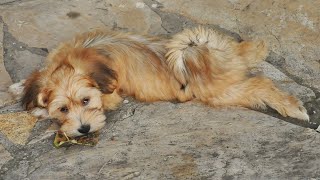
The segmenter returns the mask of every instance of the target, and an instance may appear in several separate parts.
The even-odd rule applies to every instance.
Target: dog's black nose
[[[83,134],[87,134],[90,130],[90,125],[82,125],[78,130],[79,132]]]

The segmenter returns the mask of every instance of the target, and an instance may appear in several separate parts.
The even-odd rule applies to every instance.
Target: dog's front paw
[[[24,88],[25,87],[24,84],[26,80],[21,80],[20,82],[13,84],[10,86],[9,85],[8,92],[12,94],[16,100],[22,99],[21,98],[23,94]]]

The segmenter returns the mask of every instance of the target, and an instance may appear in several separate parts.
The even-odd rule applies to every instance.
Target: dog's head
[[[42,71],[33,73],[27,80],[25,84],[25,92],[22,101],[28,110],[35,111],[40,109],[44,112],[48,114],[50,118],[57,119],[61,126],[61,130],[69,136],[77,136],[100,130],[105,124],[105,118],[102,99],[102,94],[112,93],[115,88],[113,85],[116,80],[116,73],[104,63],[106,59],[98,54],[93,50],[87,49],[79,49],[73,50],[67,53],[57,54],[48,57],[55,59],[49,60],[48,66]],[[43,115],[38,113],[38,116]]]

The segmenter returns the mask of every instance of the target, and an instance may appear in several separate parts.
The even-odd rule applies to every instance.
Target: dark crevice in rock
[[[310,85],[305,84],[301,78],[295,75],[288,72],[285,67],[285,58],[271,51],[269,55],[266,60],[266,61],[274,66],[287,76],[292,79],[298,84],[305,87],[310,88],[315,94],[317,99],[318,98],[320,97],[320,92],[313,87],[309,86]]]
[[[193,22],[186,18],[182,16],[172,13],[166,13],[158,9],[162,7],[162,4],[156,1],[152,0],[144,0],[145,4],[154,12],[161,18],[161,27],[169,34],[174,34],[183,30],[184,27],[193,27],[195,24]],[[157,8],[152,8],[152,4],[157,4]]]
[[[130,100],[128,104],[124,104],[119,107],[119,109],[111,111],[109,111],[105,113],[107,118],[107,124],[106,126],[109,127],[108,129],[109,131],[111,127],[113,127],[117,121],[122,121],[133,116],[136,112],[137,109],[141,107],[147,103],[140,103],[136,101],[132,98],[127,98],[130,99]],[[108,121],[110,119],[115,120],[113,121]]]
[[[8,113],[19,112],[24,111],[24,110],[21,104],[21,103],[20,99],[19,101],[13,104],[4,106],[2,107],[0,107],[0,114]]]
[[[13,159],[10,160],[3,165],[2,166],[0,170],[0,177],[4,176],[5,174],[9,174],[14,175],[17,170],[21,168],[21,164],[23,161],[25,166],[29,167],[29,163],[34,161],[34,159],[47,152],[51,149],[53,148],[50,142],[49,141],[53,141],[52,139],[48,140],[43,140],[47,142],[43,143],[39,143],[31,145],[20,145],[12,143],[6,136],[1,133],[0,134],[0,142],[10,154],[11,155]]]
[[[188,18],[178,14],[174,13],[167,12],[161,11],[162,4],[154,0],[144,0],[144,3],[154,12],[161,18],[161,23],[162,21],[161,27],[169,34],[167,35],[175,34],[181,31],[186,28],[196,27],[196,26],[200,25],[206,27],[212,28],[219,31],[232,37],[238,41],[242,41],[241,37],[236,33],[230,31],[220,27],[221,26],[210,24],[200,24]],[[157,7],[155,8],[152,7],[152,4],[157,4]]]
[[[0,3],[0,7],[2,5],[11,5],[17,3],[19,3],[23,0],[10,0],[2,3]]]
[[[128,32],[128,28],[119,27],[117,22],[113,22],[112,29],[113,30],[115,31],[118,30],[126,32]],[[109,26],[108,25],[100,20],[105,26]]]
[[[289,117],[284,117],[280,115],[277,111],[268,107],[266,110],[255,110],[257,111],[265,114],[287,122],[290,123],[300,126],[313,129],[316,129],[320,124],[318,121],[317,123],[317,119],[310,115],[311,114],[309,112],[310,117],[310,122],[305,121]],[[306,105],[305,106],[308,111],[308,112],[310,111]]]

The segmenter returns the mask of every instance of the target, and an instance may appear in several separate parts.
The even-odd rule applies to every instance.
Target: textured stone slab
[[[320,1],[307,1],[301,0],[293,1],[258,1],[242,0],[244,1],[232,0],[227,1],[223,0],[210,1],[212,0],[187,1],[183,0],[158,0],[157,2],[162,6],[161,11],[164,13],[172,13],[171,17],[175,14],[181,15],[190,19],[195,22],[203,24],[213,24],[238,34],[244,39],[261,39],[267,42],[271,50],[285,58],[284,67],[289,73],[299,78],[304,80],[304,83],[320,91],[320,87],[319,83],[320,77],[320,66],[319,62],[320,52],[320,38],[319,34],[320,26],[320,10],[319,12]],[[170,19],[162,19],[164,24]],[[154,3],[155,1],[148,0],[146,1]]]
[[[12,82],[10,77],[6,70],[5,66],[4,65],[3,54],[4,56],[3,43],[3,24],[0,20],[0,78],[0,91],[6,91],[8,87]]]
[[[15,103],[15,101],[11,94],[7,92],[1,92],[0,90],[0,108],[5,106],[10,105],[14,103]]]
[[[117,0],[105,1],[95,0],[91,1],[83,0],[72,1],[64,0],[63,1],[49,0],[45,2],[41,0],[37,0],[33,1],[24,1],[8,6],[0,6],[0,15],[2,15],[4,21],[8,26],[10,33],[19,40],[27,44],[31,47],[46,47],[50,49],[62,41],[71,38],[77,33],[87,31],[98,28],[109,28],[135,31],[149,33],[164,32],[161,26],[161,19],[156,13],[152,11],[141,1],[135,1]]]
[[[2,166],[10,160],[12,159],[12,157],[10,153],[3,147],[4,146],[0,144],[0,170]]]
[[[4,65],[3,54],[3,25],[1,21],[0,22],[0,107],[10,104],[13,102],[13,98],[8,92],[7,94],[7,90],[10,84],[12,84],[11,78],[10,77]]]
[[[108,117],[108,126],[102,130],[99,143],[94,147],[73,146],[68,148],[55,149],[51,146],[47,152],[35,157],[24,167],[15,166],[4,175],[4,179],[14,179],[21,176],[30,179],[66,178],[101,179],[120,179],[124,178],[149,179],[249,179],[271,179],[314,178],[319,177],[320,171],[320,162],[318,158],[320,154],[319,134],[312,130],[300,127],[254,111],[243,109],[222,109],[218,110],[191,103],[184,104],[156,103],[149,105],[135,107],[134,115],[126,118],[117,118],[126,114],[127,110],[134,107],[129,106]],[[26,173],[25,168],[32,169],[31,172]]]
[[[14,51],[9,60],[7,60],[7,69],[12,75],[13,80],[17,82],[24,79],[35,70],[37,70],[41,69],[41,68],[44,63],[44,57],[36,54],[31,53],[30,51],[24,50],[22,51]]]
[[[22,107],[20,102],[16,103],[11,104],[13,105],[8,105],[4,107],[0,108],[0,114],[8,113],[19,112],[24,111],[24,108]]]
[[[94,147],[74,146],[67,148],[55,149],[52,145],[53,138],[51,128],[47,129],[46,124],[34,126],[36,120],[25,114],[0,115],[0,131],[7,136],[9,140],[17,144],[25,144],[28,138],[28,144],[23,147],[12,145],[5,139],[11,152],[17,153],[14,160],[7,162],[0,172],[0,179],[148,179],[293,179],[318,178],[320,174],[320,156],[319,134],[312,130],[300,127],[257,112],[245,109],[214,109],[194,104],[155,103],[148,105],[134,105],[129,100],[120,111],[111,112],[108,117],[108,124],[101,132],[99,144]],[[216,25],[238,34],[244,39],[263,39],[280,58],[269,59],[270,64],[262,64],[262,71],[274,80],[282,88],[298,96],[305,102],[315,97],[313,91],[296,83],[307,84],[315,91],[319,90],[319,59],[320,55],[319,44],[319,1],[266,1],[236,0],[222,1],[202,0],[196,1],[142,0],[111,0],[107,1],[95,0],[53,0],[7,1],[0,5],[0,14],[8,29],[5,39],[7,52],[6,61],[14,81],[18,81],[40,64],[40,59],[45,57],[38,51],[53,48],[61,41],[72,38],[74,34],[96,28],[108,28],[127,31],[137,31],[141,33],[161,34],[170,33],[198,23]],[[22,111],[18,104],[2,108],[0,112]],[[5,157],[11,158],[5,150]],[[293,76],[288,77],[283,72]],[[32,136],[28,137],[32,129]]]
[[[18,112],[14,113],[0,114],[0,130],[8,139],[14,143],[18,144],[23,145],[26,143],[32,129],[37,121],[37,119],[26,112]]]
[[[28,144],[28,145],[35,144],[39,142],[49,138],[55,134],[55,132],[59,130],[60,128],[60,127],[57,123],[53,122],[46,130],[46,131],[37,136],[32,138]]]
[[[298,84],[293,80],[277,69],[272,65],[266,62],[262,62],[259,66],[259,68],[263,73],[265,75],[270,78],[276,83],[278,87],[296,96],[304,102],[307,102],[315,98],[316,96],[314,92],[311,89],[304,86]]]
[[[107,2],[98,0],[90,1],[83,0],[77,1],[70,1],[66,0],[62,1],[50,0],[45,3],[39,0],[33,1],[24,1],[7,5],[0,6],[0,14],[6,26],[6,34],[5,38],[7,52],[6,57],[6,64],[7,70],[10,74],[13,81],[16,82],[26,78],[34,69],[39,69],[43,66],[45,57],[44,52],[47,48],[50,50],[58,45],[62,41],[72,39],[78,33],[96,29],[111,29],[127,31],[136,31],[140,33],[163,34],[165,32],[161,26],[161,18],[147,6],[142,2],[112,0]]]

